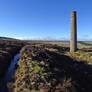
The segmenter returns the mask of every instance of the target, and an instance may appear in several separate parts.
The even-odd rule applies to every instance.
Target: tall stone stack
[[[77,49],[77,22],[76,15],[76,11],[72,11],[71,14],[71,33],[70,46],[70,52],[75,52]]]

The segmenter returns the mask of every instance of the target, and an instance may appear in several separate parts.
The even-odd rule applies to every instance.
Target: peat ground
[[[8,67],[11,62],[11,61],[15,54],[19,52],[20,49],[24,46],[25,46],[26,43],[23,41],[18,40],[14,39],[2,38],[2,41],[1,39],[0,37],[0,78],[1,80],[4,75]]]
[[[68,54],[69,55],[64,54],[67,53],[69,50],[69,48],[65,47],[55,46],[45,45],[33,46],[29,45],[22,48],[22,49],[20,53],[18,63],[16,66],[16,68],[17,68],[15,72],[14,79],[13,83],[8,83],[7,87],[8,87],[9,92],[15,92],[13,91],[20,92],[91,92],[92,90],[92,66],[90,65],[82,59],[78,59],[78,62],[77,59],[70,57],[72,56],[72,53]],[[76,53],[79,55],[80,55],[80,53]],[[70,54],[71,56],[69,56]]]

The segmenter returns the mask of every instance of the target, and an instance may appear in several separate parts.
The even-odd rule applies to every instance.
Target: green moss
[[[32,61],[32,66],[33,70],[35,73],[39,73],[43,71],[43,67],[39,66],[39,63],[35,61]]]
[[[34,72],[39,73],[37,72],[41,71],[41,66],[40,68],[37,64],[34,68]]]

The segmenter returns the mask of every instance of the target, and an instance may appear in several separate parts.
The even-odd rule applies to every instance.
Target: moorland
[[[1,64],[0,70],[0,74],[4,76],[4,74],[8,67],[11,62],[11,60],[16,53],[19,53],[19,57],[18,62],[16,65],[16,68],[13,77],[12,82],[7,83],[6,87],[7,85],[8,92],[91,92],[92,90],[92,46],[92,42],[88,42],[82,41],[78,42],[78,51],[74,52],[70,52],[69,43],[68,41],[44,41],[24,41],[16,39],[2,39],[4,40],[0,40],[0,66]]]

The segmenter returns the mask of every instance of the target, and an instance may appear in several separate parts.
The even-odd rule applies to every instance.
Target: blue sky
[[[92,40],[92,4],[92,0],[0,0],[0,36],[13,37],[13,38],[30,39],[38,39],[55,40],[69,40],[70,38],[70,14],[73,10],[77,11],[78,35],[78,40]]]

